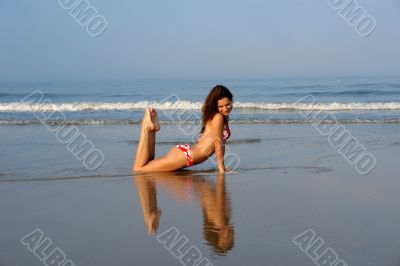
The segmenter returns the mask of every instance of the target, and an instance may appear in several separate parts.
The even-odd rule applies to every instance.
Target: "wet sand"
[[[345,125],[378,160],[375,169],[366,176],[361,175],[344,159],[310,125],[262,125],[244,126],[232,125],[231,150],[240,156],[241,163],[237,173],[222,176],[215,172],[211,161],[190,171],[162,174],[131,175],[129,170],[138,129],[130,127],[81,127],[82,131],[105,153],[105,164],[95,172],[85,172],[76,160],[41,127],[4,127],[0,130],[7,139],[2,139],[2,169],[0,179],[0,226],[0,265],[44,265],[36,255],[20,242],[21,238],[38,229],[54,243],[42,254],[45,259],[57,247],[64,252],[66,258],[77,265],[182,265],[189,249],[200,260],[211,265],[314,265],[309,250],[304,252],[292,240],[310,228],[325,244],[319,249],[314,249],[317,258],[330,247],[346,265],[400,265],[400,234],[397,227],[400,223],[398,166],[400,154],[397,126],[387,125]],[[160,135],[157,155],[167,150],[176,139],[175,128],[164,129],[165,135]],[[31,145],[25,152],[24,143]],[[191,265],[188,259],[183,265]],[[180,245],[178,239],[186,240]],[[37,165],[31,161],[36,157]]]

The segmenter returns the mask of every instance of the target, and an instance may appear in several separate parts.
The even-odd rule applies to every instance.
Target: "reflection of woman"
[[[145,223],[149,234],[154,234],[158,228],[161,211],[157,205],[157,194],[156,185],[164,184],[168,191],[177,198],[186,199],[186,191],[179,189],[189,185],[188,190],[195,191],[198,196],[200,205],[203,211],[203,232],[206,242],[213,247],[214,252],[218,254],[222,254],[232,249],[234,242],[234,230],[230,222],[231,213],[229,197],[225,187],[225,177],[223,173],[218,174],[217,184],[202,177],[182,175],[170,173],[161,173],[157,174],[147,174],[144,176],[138,176],[134,177],[138,194],[142,209],[143,217]]]
[[[180,144],[170,149],[168,153],[162,157],[155,159],[155,143],[156,133],[160,128],[156,110],[150,107],[147,108],[143,118],[139,143],[137,149],[135,161],[133,167],[133,171],[149,172],[175,171],[183,168],[202,163],[210,157],[215,151],[218,169],[221,172],[225,172],[224,155],[225,152],[224,145],[226,141],[230,136],[229,121],[229,115],[232,109],[233,94],[227,88],[221,85],[216,85],[210,92],[206,98],[202,108],[202,126],[201,135],[198,141],[195,145],[185,144]]]
[[[158,228],[159,224],[159,220],[161,215],[161,211],[157,205],[156,186],[155,181],[150,178],[140,177],[136,177],[138,178],[134,178],[136,185],[141,205],[144,222],[147,227],[147,232],[150,234],[154,234]]]
[[[231,211],[229,198],[226,192],[225,179],[223,175],[218,175],[217,186],[214,185],[207,182],[202,182],[197,184],[197,190],[199,194],[199,198],[203,209],[204,226],[204,236],[207,242],[213,247],[215,252],[219,254],[223,254],[232,249],[234,243],[233,238],[234,231],[233,227],[230,223]]]

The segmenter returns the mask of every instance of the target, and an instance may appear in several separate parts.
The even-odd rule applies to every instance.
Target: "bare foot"
[[[148,131],[153,131],[155,132],[160,130],[160,125],[158,119],[157,113],[154,108],[150,107],[147,107],[145,111],[145,112],[142,123],[142,129]]]
[[[155,126],[152,121],[151,115],[151,111],[150,107],[147,107],[145,110],[145,111],[142,122],[142,130],[150,131],[154,131],[155,130]]]
[[[154,108],[150,108],[151,114],[151,119],[153,123],[154,127],[155,132],[160,130],[160,125],[158,119],[158,115],[155,109]]]
[[[159,224],[161,213],[162,212],[160,208],[159,209],[158,207],[156,212],[153,211],[149,214],[147,222],[148,232],[149,234],[154,235],[158,229],[159,228]]]

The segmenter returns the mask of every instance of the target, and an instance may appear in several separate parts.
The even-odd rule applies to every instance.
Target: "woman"
[[[154,159],[155,153],[155,136],[160,127],[155,109],[150,107],[146,109],[142,123],[140,138],[132,171],[149,172],[176,171],[177,170],[199,164],[206,160],[215,152],[216,156],[218,171],[225,172],[224,157],[225,150],[224,145],[226,141],[230,136],[229,121],[229,115],[232,110],[233,95],[227,88],[221,85],[216,85],[210,92],[206,98],[202,108],[202,129],[197,143],[193,145],[187,144],[180,144],[170,149],[168,153],[162,157]]]

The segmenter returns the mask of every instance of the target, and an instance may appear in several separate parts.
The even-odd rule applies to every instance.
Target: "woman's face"
[[[232,110],[232,102],[229,98],[225,97],[221,99],[219,99],[217,104],[218,106],[218,111],[224,115],[227,116]]]

